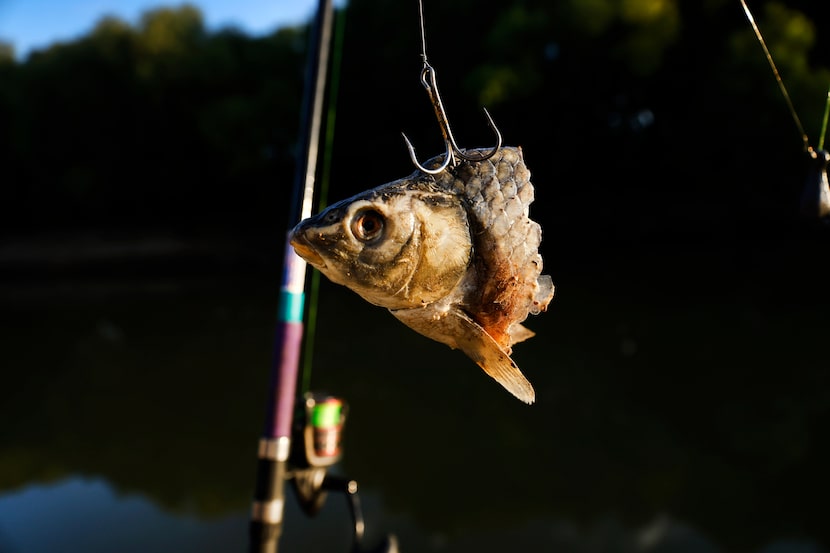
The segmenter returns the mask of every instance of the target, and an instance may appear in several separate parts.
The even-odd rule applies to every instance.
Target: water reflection
[[[0,550],[5,553],[40,552],[88,553],[131,552],[141,553],[246,552],[247,513],[243,512],[211,517],[200,517],[190,514],[167,512],[150,499],[134,494],[120,495],[102,479],[71,478],[53,484],[31,486],[23,490],[0,496]],[[659,516],[641,528],[627,528],[618,520],[608,517],[583,526],[567,520],[536,519],[512,526],[449,534],[425,531],[405,516],[385,516],[377,495],[369,493],[363,498],[371,519],[394,527],[398,537],[405,545],[403,551],[446,552],[461,551],[554,551],[562,553],[717,553],[726,551],[693,527],[665,516]],[[297,552],[326,552],[347,551],[351,540],[341,518],[347,513],[333,500],[313,519],[306,518],[290,505],[286,514],[288,527],[280,543],[282,550]],[[757,553],[822,553],[822,549],[813,542],[795,539],[774,542],[760,549]],[[381,536],[377,528],[369,527],[366,541],[380,542]]]
[[[115,551],[143,553],[149,552],[200,551],[240,551],[239,542],[248,521],[243,513],[203,518],[192,515],[167,513],[152,499],[135,494],[119,494],[103,480],[73,477],[51,484],[29,486],[22,490],[0,496],[0,550],[5,553],[48,552],[75,552],[102,553]]]
[[[826,350],[830,298],[820,293],[829,273],[825,261],[784,244],[756,251],[663,253],[656,259],[620,256],[580,272],[555,271],[558,291],[550,312],[529,322],[540,336],[516,348],[515,357],[537,389],[538,403],[530,408],[513,399],[460,354],[408,331],[387,314],[335,286],[323,285],[312,386],[344,397],[351,404],[341,471],[361,483],[370,543],[389,531],[397,534],[403,551],[496,551],[530,549],[562,552],[673,551],[826,552],[830,538],[824,510],[817,506],[828,493],[826,428],[830,418],[830,386]],[[0,552],[49,551],[54,538],[66,553],[115,550],[170,551],[244,551],[274,330],[277,275],[254,275],[32,279],[0,286],[0,334],[4,382],[0,401]],[[306,519],[289,500],[285,551],[347,551],[351,539],[346,503],[333,496],[318,519]]]

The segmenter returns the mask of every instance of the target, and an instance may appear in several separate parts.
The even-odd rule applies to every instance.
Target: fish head
[[[297,254],[335,283],[346,286],[371,303],[391,309],[409,308],[429,304],[447,296],[458,284],[466,272],[472,256],[472,243],[466,213],[458,196],[444,191],[421,188],[412,184],[397,181],[331,205],[319,214],[302,221],[290,232],[289,239]]]

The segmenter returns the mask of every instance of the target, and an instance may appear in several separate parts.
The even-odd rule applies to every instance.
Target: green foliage
[[[15,53],[14,46],[10,43],[5,42],[0,39],[0,66],[6,65],[10,65],[14,63]]]
[[[666,48],[679,39],[680,25],[680,15],[676,0],[570,0],[568,4],[569,8],[569,22],[588,36],[599,39],[609,33],[616,33],[618,28],[624,29],[617,46],[618,59],[627,64],[631,70],[638,74],[651,75],[661,66]]]
[[[830,83],[830,71],[825,67],[816,67],[811,61],[811,54],[817,43],[818,37],[814,23],[801,12],[788,8],[780,2],[773,1],[765,5],[762,13],[755,13],[756,21],[784,85],[792,97],[795,109],[809,136],[817,136],[827,88]],[[733,78],[724,82],[738,94],[760,95],[770,102],[770,109],[786,118],[788,112],[786,104],[764,52],[751,28],[748,24],[743,31],[736,32],[729,40],[730,58],[741,72]],[[791,131],[795,128],[791,124],[786,133],[790,137],[798,135]]]
[[[289,212],[308,41],[306,27],[283,29],[258,39],[232,29],[208,31],[197,7],[185,5],[148,11],[135,26],[113,17],[103,17],[87,36],[36,52],[17,63],[9,46],[0,47],[0,159],[7,175],[0,204],[0,218],[5,226],[108,225],[272,224]],[[460,1],[425,5],[427,45],[457,138],[465,146],[478,146],[492,138],[481,120],[480,105],[489,108],[509,143],[520,143],[534,152],[557,151],[557,165],[535,167],[538,177],[558,181],[561,202],[590,200],[577,184],[601,143],[615,171],[636,171],[638,189],[652,202],[673,200],[646,191],[660,188],[665,173],[692,182],[712,183],[712,178],[688,170],[677,176],[672,161],[659,153],[667,145],[698,160],[699,171],[708,166],[712,152],[732,152],[719,177],[731,183],[763,175],[748,160],[760,155],[787,180],[799,151],[790,152],[793,127],[761,51],[738,5],[722,0],[682,4],[676,0],[520,0],[483,9],[478,2]],[[332,173],[335,194],[350,193],[393,178],[409,168],[398,134],[404,129],[424,156],[440,151],[431,109],[418,81],[420,42],[416,7],[373,0],[352,0],[348,3]],[[770,0],[753,7],[804,124],[812,129],[819,124],[828,83],[826,40],[812,23],[822,16]],[[595,185],[610,193],[608,205],[629,200],[619,187],[603,178]],[[353,160],[366,158],[372,152],[359,180],[354,178]],[[776,210],[783,190],[760,200]],[[733,150],[752,136],[753,150]],[[721,194],[734,188],[710,184]]]
[[[623,42],[624,59],[630,60],[629,67],[638,74],[650,75],[661,67],[665,50],[678,39],[680,28],[680,16],[676,1],[672,0],[626,0],[622,3],[621,16],[621,21],[636,28],[627,40]]]
[[[578,28],[590,36],[598,36],[607,30],[614,21],[616,14],[613,4],[607,0],[571,0],[567,3],[571,11],[571,19]]]
[[[8,112],[9,133],[3,137],[1,157],[11,170],[10,199],[3,209],[6,223],[18,221],[39,225],[80,223],[132,225],[176,224],[179,219],[227,219],[198,211],[222,208],[230,213],[274,194],[280,173],[290,173],[302,86],[303,29],[284,29],[266,38],[253,39],[234,31],[207,33],[198,9],[187,5],[175,9],[163,8],[146,13],[136,28],[114,17],[103,17],[89,35],[68,44],[57,44],[33,54],[0,83],[0,112]]]

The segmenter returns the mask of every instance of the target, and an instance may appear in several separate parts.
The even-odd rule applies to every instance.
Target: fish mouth
[[[310,245],[302,234],[293,233],[290,239],[290,244],[298,255],[311,265],[320,268],[324,268],[326,265],[323,259],[311,245]]]

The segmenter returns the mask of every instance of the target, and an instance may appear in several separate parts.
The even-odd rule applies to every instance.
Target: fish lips
[[[318,268],[326,268],[325,260],[320,256],[305,236],[305,230],[299,226],[291,232],[289,240],[290,244],[298,255],[311,265]]]

